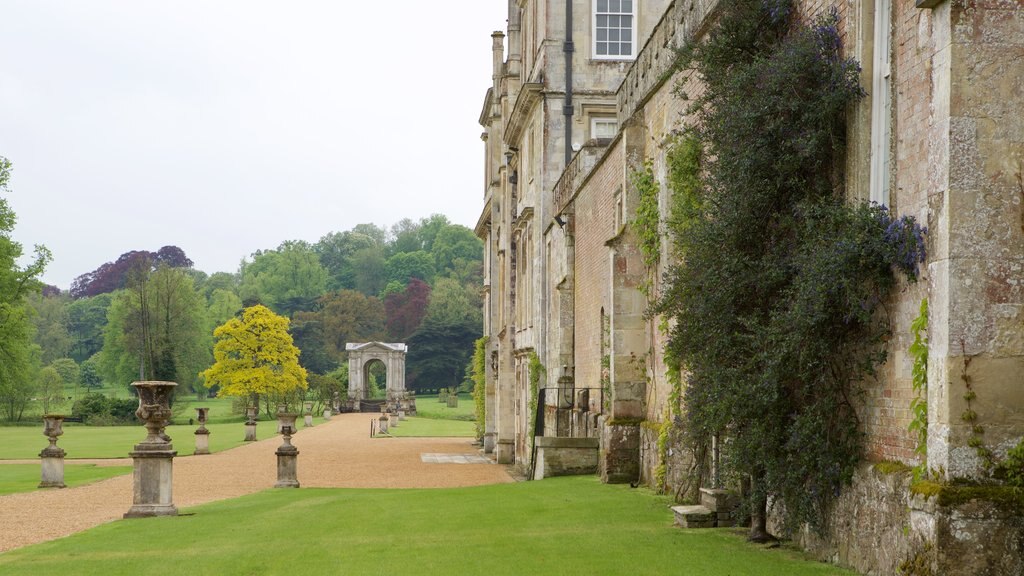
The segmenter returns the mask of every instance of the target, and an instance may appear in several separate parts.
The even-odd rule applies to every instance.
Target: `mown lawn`
[[[0,554],[0,575],[63,574],[114,576],[146,574],[205,576],[305,574],[458,575],[625,575],[792,576],[853,574],[825,564],[805,560],[796,552],[750,545],[732,529],[684,531],[673,526],[667,500],[646,490],[601,484],[595,477],[574,477],[461,489],[412,490],[299,489],[275,490],[186,510],[180,517],[118,521],[67,538]]]
[[[389,428],[389,433],[396,437],[473,437],[475,433],[474,423],[468,421],[424,418],[420,417],[409,417],[405,420],[400,422],[400,426]]]
[[[6,464],[0,466],[0,495],[37,490],[41,477],[41,466],[37,464]],[[64,471],[64,480],[68,488],[132,472],[132,466],[99,467],[93,464],[72,465],[66,463]]]
[[[463,393],[459,395],[459,402],[457,408],[448,408],[446,403],[439,402],[437,395],[423,396],[417,395],[416,400],[417,416],[423,418],[445,419],[456,420],[464,420],[472,422],[475,418],[475,411],[472,397],[468,394]]]
[[[87,458],[128,458],[128,452],[147,436],[144,426],[89,426],[65,424],[63,435],[58,438],[58,446],[66,451],[68,459]],[[40,451],[48,445],[48,441],[42,433],[43,427],[41,421],[38,427],[0,427],[0,459],[28,459],[37,458]],[[214,452],[225,450],[244,444],[244,422],[218,424],[208,424],[210,449]],[[192,455],[195,447],[194,432],[198,426],[178,425],[166,429],[179,456]],[[262,421],[257,424],[257,438],[263,440],[276,434],[276,422]]]

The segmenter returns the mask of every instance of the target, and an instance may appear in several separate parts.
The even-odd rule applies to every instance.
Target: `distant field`
[[[37,490],[41,477],[41,469],[39,464],[9,464],[0,466],[0,495]],[[132,466],[99,467],[93,464],[82,464],[80,465],[65,465],[64,474],[65,483],[69,487],[81,485],[132,472]]]
[[[463,420],[472,422],[475,418],[475,411],[472,397],[466,393],[460,393],[458,407],[454,408],[448,408],[446,403],[439,402],[437,395],[422,396],[418,395],[416,397],[417,416],[423,418],[458,420]]]
[[[390,428],[389,433],[396,437],[473,437],[475,433],[474,422],[416,417],[409,417],[405,421],[401,421],[399,426]]]

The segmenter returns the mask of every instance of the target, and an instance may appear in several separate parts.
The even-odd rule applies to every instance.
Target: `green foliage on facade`
[[[855,413],[856,383],[883,361],[890,326],[876,311],[897,284],[894,268],[913,281],[924,258],[922,230],[911,218],[895,218],[883,206],[846,204],[843,195],[843,142],[846,108],[862,96],[857,63],[842,57],[835,14],[809,26],[797,22],[793,1],[738,0],[726,4],[708,40],[683,52],[681,64],[699,75],[705,89],[689,111],[696,122],[686,134],[698,141],[700,150],[679,151],[678,170],[670,170],[674,213],[671,226],[680,260],[668,273],[665,291],[655,311],[675,319],[666,352],[688,374],[685,398],[688,433],[699,438],[722,434],[724,472],[753,478],[752,511],[763,510],[769,497],[781,501],[789,528],[806,521],[816,526],[832,497],[850,480],[861,455],[862,436]]]
[[[660,259],[661,241],[659,198],[659,187],[654,175],[651,162],[647,161],[640,169],[635,169],[630,172],[630,180],[637,192],[638,200],[635,217],[633,221],[634,231],[637,236],[644,264],[649,270],[654,268]]]
[[[914,470],[915,479],[922,477],[927,471],[927,447],[928,425],[927,388],[928,342],[927,334],[928,316],[928,300],[924,298],[921,302],[919,315],[911,324],[911,332],[914,338],[913,342],[909,348],[909,352],[913,362],[912,369],[912,386],[916,396],[911,402],[910,406],[912,418],[907,430],[917,435],[915,452],[921,459],[920,463]]]
[[[474,343],[474,352],[470,368],[470,376],[473,383],[472,397],[474,401],[476,438],[479,440],[483,438],[485,433],[486,401],[486,364],[488,336],[483,336]]]

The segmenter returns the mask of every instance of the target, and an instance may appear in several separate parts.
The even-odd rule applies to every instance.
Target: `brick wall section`
[[[609,248],[604,244],[616,234],[615,225],[615,193],[623,184],[623,152],[620,139],[595,169],[587,185],[575,201],[576,256],[575,261],[576,294],[575,303],[575,381],[577,387],[599,388],[601,384],[601,310],[611,314],[611,306],[609,298],[610,276]],[[594,403],[598,400],[592,396]]]

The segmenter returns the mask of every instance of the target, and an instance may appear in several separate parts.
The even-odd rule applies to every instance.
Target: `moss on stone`
[[[873,465],[874,470],[879,473],[884,475],[899,474],[908,474],[912,472],[912,467],[897,461],[882,461]]]
[[[606,424],[608,426],[638,426],[643,424],[646,420],[642,418],[615,418],[607,421]]]
[[[911,485],[911,492],[928,498],[937,497],[937,504],[943,507],[956,507],[974,500],[986,501],[996,505],[1000,509],[1018,514],[1024,514],[1024,488],[1002,485],[971,485],[957,484],[945,485],[930,481],[919,481]]]
[[[641,427],[647,430],[655,432],[659,432],[661,428],[662,424],[658,421],[654,420],[645,420],[640,423]],[[615,422],[618,423],[618,421]]]

